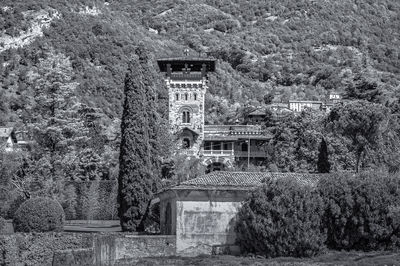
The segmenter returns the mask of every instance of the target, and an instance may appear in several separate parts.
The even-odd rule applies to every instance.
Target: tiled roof
[[[258,172],[232,172],[216,171],[184,182],[171,189],[216,189],[249,190],[261,185],[264,179],[293,178],[300,183],[298,184],[314,186],[322,176],[321,174],[299,173],[280,173]]]
[[[258,109],[248,114],[248,116],[265,116],[266,114],[265,109]]]

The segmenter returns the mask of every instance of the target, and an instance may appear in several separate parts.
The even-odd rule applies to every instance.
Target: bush
[[[63,231],[63,224],[65,215],[63,210],[61,206],[57,201],[47,198],[34,198],[26,201],[19,207],[14,216],[13,223],[15,232],[38,232],[59,231]]]
[[[6,225],[6,220],[2,217],[0,217],[0,233],[3,231]]]
[[[15,213],[21,205],[22,203],[26,201],[26,198],[22,196],[17,196],[15,199],[11,200],[9,205],[8,208],[6,218],[9,219],[13,219],[15,214]]]
[[[326,204],[325,212],[323,216],[324,225],[327,229],[327,246],[332,249],[357,250],[367,251],[385,249],[391,249],[400,247],[400,222],[399,187],[400,183],[397,178],[383,177],[377,173],[354,175],[342,174],[333,178],[323,178],[320,182],[319,187],[320,195],[323,197]]]
[[[324,247],[325,235],[321,230],[321,218],[323,211],[323,201],[317,192],[310,187],[302,185],[291,179],[280,179],[273,181],[267,181],[262,187],[251,193],[249,197],[244,203],[238,214],[238,220],[236,224],[237,239],[242,252],[262,255],[270,257],[283,256],[294,256],[299,257],[308,256],[312,256],[319,253]]]

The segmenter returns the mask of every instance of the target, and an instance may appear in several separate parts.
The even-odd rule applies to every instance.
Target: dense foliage
[[[400,215],[399,188],[399,182],[398,177],[388,177],[384,174],[380,173],[366,174],[364,173],[357,176],[346,174],[338,175],[334,178],[331,177],[322,179],[319,185],[319,191],[326,204],[323,220],[324,227],[327,229],[327,246],[334,249],[357,250],[361,250],[365,251],[387,249],[400,248],[400,226],[399,219]]]
[[[375,151],[381,145],[382,135],[385,130],[390,130],[387,128],[388,120],[388,109],[378,104],[371,103],[366,101],[354,101],[343,106],[337,106],[331,111],[327,120],[329,124],[328,127],[351,140],[352,142],[352,147],[351,151],[354,152],[356,159],[355,170],[358,172],[360,164],[362,164],[364,155],[368,150]]]
[[[327,146],[326,142],[324,138],[322,138],[319,149],[317,165],[317,171],[320,173],[329,173],[330,171],[330,164],[329,159]]]
[[[238,219],[236,223],[237,241],[244,253],[258,254],[270,257],[281,256],[310,256],[317,253],[324,247],[336,250],[357,250],[366,251],[389,250],[399,250],[400,246],[400,189],[398,175],[389,175],[383,172],[376,171],[356,174],[344,173],[338,173],[321,176],[316,187],[311,188],[300,185],[297,181],[284,179],[273,181],[268,181],[260,188],[251,193],[242,206],[238,214]]]
[[[14,216],[13,221],[14,230],[17,232],[38,232],[59,231],[63,231],[64,218],[65,218],[64,212],[60,204],[56,201],[49,198],[34,198],[26,201],[20,206]]]
[[[136,57],[132,61],[125,79],[125,100],[121,125],[120,168],[118,182],[119,217],[121,222],[121,226],[124,231],[144,231],[144,221],[149,211],[149,205],[152,198],[152,193],[156,190],[159,176],[157,172],[159,168],[158,158],[157,158],[159,146],[156,135],[158,124],[156,113],[156,97],[154,87],[154,80],[150,74],[153,71],[151,67],[151,59],[148,52],[141,43],[136,50]]]
[[[3,231],[6,225],[6,220],[2,217],[0,215],[0,233]]]
[[[322,230],[322,221],[321,219],[324,205],[322,200],[318,193],[310,187],[301,185],[296,181],[289,179],[281,179],[279,180],[269,180],[264,183],[262,187],[251,193],[249,197],[244,203],[238,214],[238,220],[236,224],[237,238],[237,242],[243,252],[263,255],[268,257],[287,256],[294,256],[299,257],[308,256],[312,256],[319,253],[324,247],[325,238]]]
[[[290,117],[277,125],[266,123],[274,138],[264,146],[268,156],[259,168],[277,171],[315,172],[318,158],[318,147],[321,136],[325,137],[332,171],[381,167],[393,172],[399,170],[400,158],[398,151],[400,102],[400,52],[400,2],[396,0],[368,1],[346,0],[309,1],[273,0],[269,1],[215,0],[186,1],[178,0],[126,0],[114,1],[92,0],[2,0],[0,6],[0,126],[12,121],[16,129],[29,132],[27,139],[35,141],[28,152],[15,155],[0,156],[0,189],[4,196],[1,213],[6,213],[17,200],[45,194],[62,200],[68,181],[82,182],[117,179],[119,168],[118,154],[121,140],[120,126],[124,96],[124,76],[139,39],[152,55],[153,64],[157,57],[181,56],[185,48],[189,47],[191,56],[211,56],[218,59],[216,72],[210,74],[205,106],[206,124],[242,122],[247,113],[265,102],[285,102],[290,99],[309,100],[324,100],[331,91],[342,92],[347,99],[373,102],[386,115],[380,129],[393,128],[379,132],[380,143],[353,142],[352,137],[337,127],[334,135],[327,126],[328,122],[320,115],[306,113],[299,117]],[[164,148],[154,149],[154,165],[162,156],[165,162],[173,161],[176,170],[167,172],[173,181],[191,178],[193,174],[187,174],[185,169],[201,172],[195,160],[184,161],[180,158],[170,158],[168,136],[161,141]],[[168,106],[165,87],[157,84],[154,89],[158,102],[157,113],[161,118],[159,124],[166,128],[165,110]],[[337,107],[336,113],[340,113],[342,107]],[[72,206],[70,201],[62,206]],[[153,131],[152,136],[160,135]]]

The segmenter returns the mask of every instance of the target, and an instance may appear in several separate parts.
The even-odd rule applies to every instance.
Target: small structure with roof
[[[16,148],[17,141],[15,133],[13,127],[0,127],[0,151],[11,152]]]
[[[220,171],[211,173],[191,180],[186,181],[178,185],[171,188],[165,189],[157,194],[160,204],[160,219],[161,233],[167,235],[176,235],[176,251],[178,255],[211,254],[214,246],[235,246],[236,235],[234,229],[237,214],[243,202],[246,198],[249,192],[260,186],[265,179],[293,178],[299,182],[299,184],[312,186],[316,185],[321,175],[316,174],[284,173],[248,172],[224,172]]]

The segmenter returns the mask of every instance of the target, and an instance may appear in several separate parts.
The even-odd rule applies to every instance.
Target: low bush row
[[[364,251],[381,250],[397,250],[400,246],[400,180],[395,177],[384,176],[372,173],[355,175],[351,174],[339,174],[322,177],[316,185],[304,185],[292,179],[266,180],[264,185],[249,196],[239,212],[236,227],[238,242],[243,252],[263,255],[268,257],[283,256],[312,256],[322,252],[326,248],[341,250],[360,250]]]

